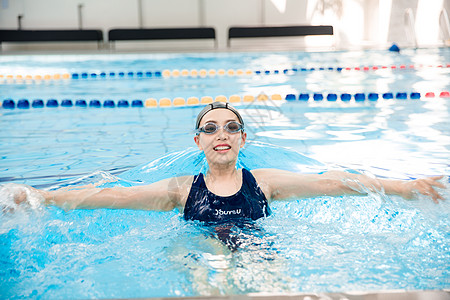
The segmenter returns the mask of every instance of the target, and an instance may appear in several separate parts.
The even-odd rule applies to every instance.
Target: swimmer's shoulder
[[[260,168],[262,169],[255,169],[249,170],[255,179],[257,184],[265,195],[266,197],[269,201],[272,199],[272,195],[271,178],[276,175],[278,170],[276,169],[264,168]]]
[[[271,168],[258,168],[260,169],[255,169],[249,170],[255,178],[258,183],[263,182],[270,181],[270,179],[271,177],[280,173],[280,171],[283,172],[282,170]]]
[[[297,174],[290,171],[280,169],[272,168],[261,168],[257,169],[254,169],[250,170],[250,171],[254,177],[258,180],[259,179],[264,180],[268,180],[272,178],[274,177],[272,176],[284,175],[288,175]]]
[[[293,172],[280,169],[270,168],[262,168],[260,169],[254,169],[250,171],[255,178],[258,185],[264,193],[269,200],[273,198],[275,193],[277,193],[280,188],[287,185],[285,183],[294,181],[299,180],[299,174]]]

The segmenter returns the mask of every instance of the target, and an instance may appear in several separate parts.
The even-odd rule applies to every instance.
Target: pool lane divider
[[[96,108],[112,108],[117,107],[121,108],[134,107],[174,107],[198,105],[203,105],[217,101],[233,103],[246,103],[258,101],[266,101],[270,100],[277,101],[286,101],[290,102],[297,101],[303,102],[312,101],[316,102],[323,101],[334,102],[339,100],[343,102],[348,102],[354,99],[354,102],[377,101],[380,99],[389,100],[393,99],[404,100],[410,99],[413,100],[418,100],[422,98],[433,98],[437,97],[444,98],[450,98],[450,91],[442,91],[437,95],[433,92],[428,92],[423,95],[418,92],[413,92],[409,93],[404,92],[368,93],[354,93],[356,94],[344,93],[340,94],[332,93],[325,94],[321,93],[300,93],[298,96],[294,94],[286,94],[284,97],[279,94],[268,95],[262,94],[257,96],[249,95],[245,95],[242,97],[238,95],[233,95],[229,97],[221,95],[214,98],[209,96],[199,97],[190,97],[186,99],[179,97],[173,99],[167,98],[163,98],[159,99],[151,98],[144,100],[137,99],[130,101],[124,99],[116,101],[109,99],[102,101],[95,99],[88,101],[83,99],[79,99],[74,101],[70,99],[64,99],[60,101],[56,99],[48,99],[46,102],[41,99],[37,99],[30,101],[27,99],[20,99],[16,101],[12,99],[5,99],[0,103],[2,108],[6,109],[23,108],[39,108],[48,107],[52,108],[57,107],[80,107],[85,108],[89,107]]]
[[[292,75],[299,73],[318,71],[335,71],[339,72],[352,71],[374,71],[386,69],[396,70],[417,69],[428,67],[429,68],[450,68],[450,64],[444,64],[435,66],[429,65],[391,65],[348,67],[296,67],[277,70],[266,70],[216,69],[212,69],[208,70],[204,69],[199,70],[195,69],[190,70],[186,69],[180,70],[176,69],[159,71],[147,71],[93,72],[81,72],[49,74],[25,75],[0,74],[0,83],[5,81],[9,82],[13,81],[18,83],[25,82],[57,80],[101,79],[146,78],[166,78],[189,77],[198,77],[202,78],[220,76],[238,76],[261,75],[275,75],[279,74]]]

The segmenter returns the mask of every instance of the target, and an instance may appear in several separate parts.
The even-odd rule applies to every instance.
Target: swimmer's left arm
[[[445,188],[443,184],[437,181],[443,176],[432,177],[408,181],[384,179],[373,178],[362,174],[355,174],[339,171],[331,171],[320,174],[300,174],[282,170],[272,169],[257,169],[252,172],[267,198],[275,200],[280,199],[313,197],[326,195],[331,196],[367,194],[367,192],[375,192],[384,190],[386,194],[401,196],[406,199],[410,199],[414,197],[415,193],[423,194],[431,197],[435,203],[444,198],[435,190],[436,187]]]

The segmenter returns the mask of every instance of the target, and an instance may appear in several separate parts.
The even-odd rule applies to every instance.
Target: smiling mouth
[[[231,146],[227,145],[219,145],[215,147],[214,146],[213,150],[218,151],[225,151],[231,149]]]

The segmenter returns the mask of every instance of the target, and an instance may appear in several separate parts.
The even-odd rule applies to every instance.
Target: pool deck
[[[397,290],[391,291],[369,292],[328,293],[304,293],[282,294],[270,294],[262,293],[242,295],[222,296],[211,296],[185,297],[177,298],[175,299],[192,300],[202,300],[206,299],[217,300],[295,300],[373,300],[450,300],[450,290],[411,291]],[[150,299],[156,299],[167,300],[176,298],[147,298]]]

